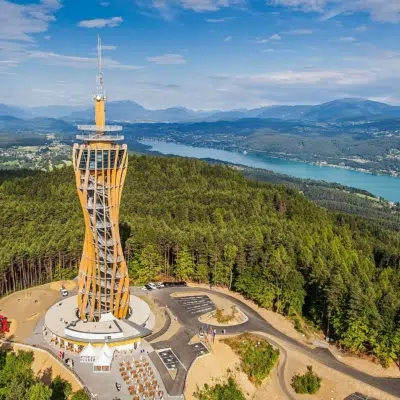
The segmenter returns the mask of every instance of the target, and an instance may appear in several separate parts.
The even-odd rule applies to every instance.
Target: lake
[[[367,190],[377,196],[383,197],[387,200],[398,202],[400,201],[400,178],[396,177],[381,175],[377,175],[340,168],[313,165],[301,162],[292,161],[256,154],[250,154],[245,155],[242,153],[209,148],[196,147],[169,142],[150,140],[140,140],[141,143],[151,146],[151,151],[157,151],[163,154],[169,154],[187,157],[198,158],[210,158],[256,168],[260,168],[295,177],[306,179],[321,180],[329,182],[334,182],[353,187]]]

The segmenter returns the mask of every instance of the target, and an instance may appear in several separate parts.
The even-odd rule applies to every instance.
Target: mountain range
[[[223,120],[230,121],[246,118],[292,120],[299,120],[307,122],[337,122],[353,120],[359,120],[364,121],[369,119],[392,118],[400,118],[400,106],[394,106],[384,103],[355,98],[346,98],[332,101],[318,105],[269,106],[252,109],[246,109],[226,111],[196,111],[182,107],[177,107],[155,110],[147,109],[133,101],[115,101],[107,103],[107,120],[136,123],[145,122],[211,122]],[[93,106],[83,107],[57,106],[22,108],[0,104],[0,116],[7,116],[24,119],[39,118],[51,118],[62,119],[71,123],[78,121],[92,121],[94,117]]]

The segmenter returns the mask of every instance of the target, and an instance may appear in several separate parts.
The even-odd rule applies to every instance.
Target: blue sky
[[[79,0],[0,0],[0,102],[19,106],[68,105],[89,105],[95,89],[97,33],[101,35],[104,45],[104,73],[106,90],[110,100],[133,100],[151,109],[179,106],[205,110],[216,109],[246,108],[278,104],[315,104],[341,97],[361,97],[400,105],[400,0]]]

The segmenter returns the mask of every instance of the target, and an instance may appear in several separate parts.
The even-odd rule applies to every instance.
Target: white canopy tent
[[[110,372],[111,368],[112,360],[112,356],[107,355],[104,351],[101,354],[96,360],[93,365],[93,371],[99,373]]]
[[[96,359],[100,356],[101,350],[100,348],[96,348],[91,345],[91,343],[90,343],[85,347],[80,354],[80,362],[83,363],[94,363]]]
[[[106,354],[108,356],[112,358],[113,358],[114,354],[114,349],[110,348],[106,342],[102,348],[102,352]]]

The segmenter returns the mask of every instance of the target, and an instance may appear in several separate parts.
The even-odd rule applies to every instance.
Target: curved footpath
[[[166,309],[164,309],[166,320],[164,326],[157,332],[146,337],[145,336],[145,340],[148,342],[151,342],[155,340],[163,335],[167,332],[171,325],[171,317],[169,313]]]
[[[282,390],[286,396],[288,400],[297,400],[291,393],[286,383],[285,376],[285,371],[287,359],[287,352],[285,348],[284,348],[265,334],[258,332],[251,332],[251,333],[260,337],[267,340],[271,345],[279,349],[280,353],[279,362],[277,370],[277,374],[280,386]]]
[[[152,294],[162,305],[166,305],[170,308],[174,315],[177,315],[180,322],[184,327],[174,336],[168,342],[168,347],[172,348],[182,362],[185,370],[187,370],[195,359],[192,354],[188,354],[187,347],[182,344],[189,341],[184,339],[191,337],[198,333],[199,327],[199,322],[197,318],[187,312],[170,296],[171,293],[179,291],[211,293],[222,297],[228,299],[240,308],[248,316],[249,320],[245,324],[225,328],[227,334],[237,334],[247,332],[259,332],[267,334],[280,340],[296,348],[296,350],[328,367],[338,371],[353,378],[378,389],[391,395],[400,398],[400,379],[375,377],[351,367],[337,360],[328,349],[316,348],[318,349],[311,349],[305,345],[279,331],[266,321],[263,317],[250,307],[236,298],[220,292],[202,288],[180,287],[166,288],[153,291]],[[174,385],[174,395],[184,386],[184,381],[179,384],[175,380]],[[282,385],[284,363],[280,368],[280,381]],[[186,380],[186,371],[178,371],[181,378]],[[219,333],[221,327],[215,327]],[[160,345],[166,345],[167,343],[160,343]],[[287,398],[293,399],[292,395]]]

